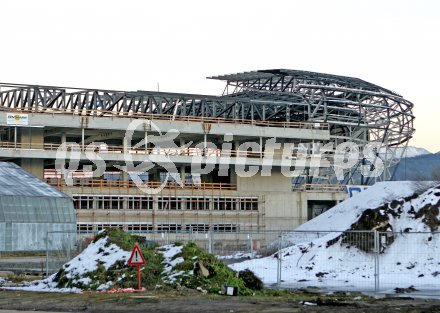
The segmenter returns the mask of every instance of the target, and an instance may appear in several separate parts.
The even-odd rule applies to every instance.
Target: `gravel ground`
[[[298,295],[275,297],[243,297],[209,296],[192,291],[178,292],[146,292],[131,294],[92,293],[72,294],[24,292],[0,290],[0,310],[42,311],[55,312],[186,312],[226,312],[230,313],[241,312],[336,312],[340,313],[353,312],[359,313],[388,312],[440,312],[440,300],[412,299],[408,298],[374,299],[368,298],[360,300],[354,296],[342,298],[338,296],[322,296],[302,294]]]

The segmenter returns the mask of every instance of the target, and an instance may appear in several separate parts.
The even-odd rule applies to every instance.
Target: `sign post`
[[[128,265],[131,266],[137,266],[138,278],[138,291],[141,291],[141,277],[140,266],[146,264],[146,262],[144,258],[140,248],[138,244],[136,243],[133,249],[130,257],[128,261]]]

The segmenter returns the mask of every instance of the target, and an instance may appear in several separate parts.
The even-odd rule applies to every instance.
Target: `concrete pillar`
[[[148,133],[147,129],[145,129],[144,138],[144,144],[145,150],[145,154],[148,154]]]
[[[229,168],[229,172],[230,182],[232,185],[237,185],[237,174],[235,170],[235,167],[231,165]]]
[[[84,127],[82,127],[81,130],[81,149],[84,153],[85,148],[84,150],[85,133]]]
[[[186,177],[186,169],[184,165],[183,164],[180,168],[180,177],[183,184],[185,185]]]
[[[234,144],[233,149],[235,150],[236,154],[237,157],[239,155],[238,151],[239,151],[240,142],[236,140],[235,142],[234,140]],[[231,156],[234,157],[234,155]]]
[[[65,132],[64,132],[62,133],[61,134],[61,144],[65,144],[67,141],[67,137]],[[65,181],[66,177],[63,172],[62,170],[61,173],[61,180],[64,181]]]
[[[125,181],[123,182],[128,181],[129,177],[128,173],[126,171],[122,171],[122,180]]]
[[[44,160],[42,159],[27,159],[23,158],[22,160],[21,158],[21,167],[26,171],[39,178],[39,179],[43,179],[44,177]]]
[[[185,185],[186,176],[186,172],[185,165],[182,165],[180,168],[180,177],[183,184]],[[181,139],[180,137],[179,142],[180,147],[184,146],[185,145],[185,141],[182,137]]]
[[[19,128],[19,136],[18,140],[20,144],[24,145],[25,147],[29,146],[31,148],[43,148],[44,142],[44,128]],[[20,164],[23,169],[37,177],[43,180],[44,176],[44,159],[30,159],[22,158]]]
[[[122,141],[123,149],[124,153],[128,153],[129,145],[127,138],[126,139],[125,135]]]
[[[17,128],[18,130],[19,138],[17,139],[19,143],[23,145],[24,147],[39,148],[41,149],[44,143],[44,128]]]

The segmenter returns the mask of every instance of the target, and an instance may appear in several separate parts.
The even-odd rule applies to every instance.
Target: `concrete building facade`
[[[74,198],[79,233],[88,234],[110,226],[141,234],[151,231],[224,231],[292,229],[322,211],[347,197],[346,184],[370,184],[374,181],[358,175],[361,167],[371,166],[366,157],[360,157],[355,166],[344,171],[343,180],[335,180],[334,165],[335,149],[321,150],[315,148],[330,143],[336,145],[352,140],[362,149],[368,142],[380,139],[385,148],[404,145],[413,132],[411,112],[412,104],[400,96],[380,87],[352,78],[310,72],[273,70],[228,75],[216,78],[228,81],[224,95],[218,97],[141,91],[129,92],[40,86],[4,85],[0,88],[1,125],[0,158],[16,163]],[[394,111],[394,117],[378,121],[371,116]],[[396,162],[392,155],[386,158],[386,172]],[[292,178],[285,173],[300,168]],[[395,107],[397,100],[404,109],[397,111]],[[385,98],[391,98],[395,102],[385,103]],[[380,110],[374,101],[382,101]],[[247,175],[251,170],[257,170],[255,175]],[[385,173],[379,180],[391,176]]]

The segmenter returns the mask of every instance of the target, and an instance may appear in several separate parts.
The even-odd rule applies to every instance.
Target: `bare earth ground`
[[[377,299],[365,298],[361,300],[354,300],[354,297],[313,295],[307,294],[299,294],[265,297],[242,297],[210,296],[191,291],[177,292],[146,292],[131,294],[90,293],[76,294],[44,293],[0,290],[0,310],[46,311],[67,312],[186,312],[257,312],[261,313],[270,312],[336,312],[340,313],[353,312],[359,313],[388,312],[440,312],[440,300],[410,299]],[[318,304],[315,307],[299,303],[303,300]]]

